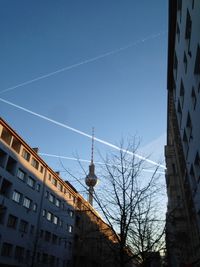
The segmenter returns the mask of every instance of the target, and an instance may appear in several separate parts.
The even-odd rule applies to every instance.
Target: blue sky
[[[165,142],[166,122],[166,113],[167,33],[167,0],[125,0],[87,0],[81,1],[57,0],[0,0],[0,30],[1,34],[0,51],[0,97],[16,104],[90,134],[92,127],[95,127],[95,136],[113,144],[118,144],[122,137],[126,138],[135,135],[141,138],[141,146],[147,148],[147,154],[152,154],[152,160],[159,160],[162,156],[163,146]],[[0,115],[33,147],[39,146],[40,152],[72,157],[78,152],[79,158],[90,159],[91,139],[63,128],[4,103],[0,101]],[[56,71],[74,64],[78,65],[67,70],[50,76],[3,93],[6,89]],[[60,161],[56,158],[43,157],[56,170],[60,170]],[[95,146],[98,151],[105,153],[109,148],[96,142]],[[68,168],[75,168],[74,163],[68,160],[63,162]],[[93,59],[101,55],[105,55],[98,59]],[[99,154],[95,152],[96,160]]]

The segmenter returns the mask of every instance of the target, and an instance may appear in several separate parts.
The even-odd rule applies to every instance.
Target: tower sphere
[[[94,172],[94,164],[91,164],[89,167],[89,174],[86,176],[85,181],[86,185],[90,187],[94,187],[97,183],[98,179]]]

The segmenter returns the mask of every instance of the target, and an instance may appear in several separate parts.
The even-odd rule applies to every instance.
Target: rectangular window
[[[11,147],[18,153],[20,152],[21,144],[17,139],[13,137],[13,139]]]
[[[55,199],[55,205],[58,207],[60,207],[61,201],[59,199]]]
[[[24,258],[24,253],[25,251],[23,247],[17,246],[16,245],[15,252],[15,260],[16,258],[18,262],[23,262]]]
[[[35,181],[32,177],[28,176],[30,177],[27,177],[27,184],[32,188],[36,187],[35,186]]]
[[[16,229],[18,218],[15,216],[10,214],[8,218],[7,226],[11,228],[12,228]]]
[[[30,209],[31,204],[31,200],[29,198],[25,197],[24,196],[23,205],[24,207],[28,209]]]
[[[61,191],[62,193],[63,186],[59,183],[58,182],[58,186],[57,186],[59,191]]]
[[[20,180],[24,181],[25,179],[25,175],[26,175],[24,171],[19,168],[17,172],[17,176]]]
[[[9,243],[3,243],[1,251],[1,255],[5,257],[11,257],[12,255],[13,245]]]
[[[185,74],[187,71],[187,57],[185,51],[184,53],[184,59],[183,60],[184,64]]]
[[[43,169],[44,169],[42,165],[40,167],[40,172],[43,173]]]
[[[49,201],[53,203],[54,203],[54,197],[55,199],[54,194],[53,196],[50,192],[49,197]]]
[[[58,218],[59,217],[55,216],[53,218],[53,223],[57,225],[58,223]]]
[[[70,225],[68,227],[68,232],[71,233],[73,232],[73,227],[74,226]]]
[[[3,128],[1,135],[2,140],[3,140],[9,145],[10,145],[12,137],[12,135],[7,129]]]
[[[197,99],[194,87],[192,87],[191,98],[192,98],[192,102],[194,110],[195,110],[197,101]]]
[[[195,74],[199,75],[200,73],[200,46],[198,45],[196,53],[195,66],[194,70],[194,74]]]
[[[178,42],[180,41],[180,29],[178,23],[177,24],[176,32],[177,36]]]
[[[46,216],[46,211],[47,210],[43,209],[42,214],[43,218],[44,217]]]
[[[185,39],[189,39],[189,41],[191,37],[192,23],[191,17],[189,12],[187,9],[186,27],[185,30]]]
[[[52,236],[52,242],[53,244],[57,244],[58,238],[58,236],[54,234]]]
[[[47,231],[45,231],[45,241],[50,242],[51,238],[51,233]]]
[[[28,222],[24,220],[22,220],[20,221],[19,230],[20,232],[27,233],[28,231]]]
[[[180,99],[181,107],[183,108],[184,103],[184,99],[185,91],[184,86],[182,81],[181,79],[180,93]]]
[[[6,169],[10,174],[15,175],[16,167],[17,163],[16,160],[15,160],[10,156],[9,156],[6,167]]]
[[[0,190],[0,194],[1,194],[6,197],[9,198],[11,190],[12,184],[11,182],[6,179],[3,179]]]
[[[53,176],[52,178],[52,184],[56,186],[57,185],[57,181]]]
[[[74,215],[74,211],[70,210],[69,212],[69,216],[73,218]]]
[[[34,203],[33,206],[33,211],[35,211],[36,213],[37,209],[37,203]]]
[[[29,161],[30,159],[30,153],[28,152],[24,149],[22,151],[22,156],[25,160]]]
[[[22,194],[16,191],[13,191],[13,193],[12,200],[18,203],[20,203],[21,202]]]
[[[40,184],[37,184],[36,187],[36,189],[39,193],[40,190],[40,186],[41,188]]]
[[[0,165],[3,169],[5,166],[6,159],[7,157],[7,153],[1,149],[0,150]]]
[[[34,233],[34,225],[31,225],[30,230],[30,234],[33,235]]]
[[[45,216],[47,216],[47,220],[50,221],[52,221],[52,216],[53,218],[52,213],[48,212],[47,211],[47,215]]]
[[[34,158],[32,158],[31,163],[32,166],[36,169],[38,169],[39,165],[39,162]]]
[[[7,206],[6,208],[3,204],[0,204],[0,224],[4,224],[7,210]]]
[[[51,182],[51,174],[49,174],[48,178]]]

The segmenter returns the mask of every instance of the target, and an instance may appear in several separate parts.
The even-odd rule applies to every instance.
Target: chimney
[[[39,152],[39,148],[37,147],[33,147],[35,148],[31,148],[38,154]]]

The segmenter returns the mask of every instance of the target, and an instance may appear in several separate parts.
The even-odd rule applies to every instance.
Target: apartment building
[[[200,266],[200,121],[199,117],[200,113],[200,1],[196,0],[169,0],[169,24],[168,47],[168,71],[167,75],[168,103],[167,136],[167,145],[165,149],[166,162],[167,166],[166,179],[168,199],[168,209],[166,219],[166,240],[169,266]]]
[[[72,255],[75,207],[77,196],[77,192],[67,183],[60,178],[58,173],[54,172],[39,156],[36,149],[32,149],[10,128],[6,122],[0,119],[0,262],[1,266],[5,265],[14,266],[70,266]]]

